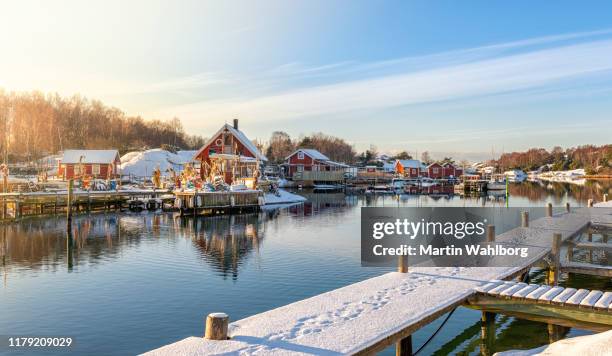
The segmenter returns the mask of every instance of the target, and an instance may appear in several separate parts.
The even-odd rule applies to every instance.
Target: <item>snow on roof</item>
[[[119,156],[118,150],[65,150],[61,159],[61,163],[67,164],[86,163],[84,164],[93,163],[98,163],[109,164],[114,162]]]
[[[318,160],[325,161],[329,161],[330,159],[326,156],[317,150],[315,149],[309,149],[302,148],[298,149],[284,159],[287,159],[295,154],[299,152],[302,152],[312,158]]]
[[[197,156],[199,156],[203,150],[211,144],[216,139],[218,135],[226,129],[231,132],[233,136],[237,138],[240,143],[244,146],[257,158],[262,161],[267,161],[267,159],[258,149],[252,141],[248,139],[246,135],[241,131],[226,123],[213,135],[205,145],[192,156],[192,160],[196,160]]]
[[[152,150],[130,152],[121,157],[121,173],[127,175],[132,175],[140,177],[150,176],[157,167],[163,173],[170,169],[180,172],[185,164],[192,162],[192,158],[195,151],[178,151],[176,154],[162,149],[150,149]]]
[[[421,163],[419,160],[409,159],[407,160],[397,160],[403,167],[408,168],[421,168]]]

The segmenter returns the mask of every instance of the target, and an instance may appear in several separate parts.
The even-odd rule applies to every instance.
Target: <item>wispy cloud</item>
[[[569,44],[542,49],[532,49],[525,52],[414,71],[388,74],[360,80],[348,80],[330,84],[323,84],[261,96],[255,93],[250,97],[223,98],[170,108],[170,111],[185,118],[211,118],[224,120],[237,116],[265,120],[279,120],[312,117],[332,116],[356,111],[375,110],[409,105],[429,103],[507,93],[514,93],[564,84],[565,91],[568,84],[579,79],[598,78],[612,73],[612,39],[599,39],[586,42]],[[587,35],[575,34],[496,45],[500,47],[516,47],[585,37]],[[599,31],[598,35],[607,34],[611,31]],[[483,47],[485,51],[490,51],[490,47]],[[345,67],[333,65],[329,68]]]

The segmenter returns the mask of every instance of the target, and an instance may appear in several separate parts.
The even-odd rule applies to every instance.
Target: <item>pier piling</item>
[[[559,280],[560,266],[560,252],[561,248],[562,236],[560,233],[554,233],[553,235],[551,255],[551,264],[549,268],[548,277],[548,284],[556,286]]]
[[[492,312],[483,311],[481,317],[481,355],[492,355],[494,350],[492,350],[495,340],[495,324],[496,314]]]
[[[592,208],[594,203],[593,199],[588,199],[587,203],[587,207]]]
[[[495,225],[490,225],[487,225],[487,232],[486,239],[487,237],[487,242],[494,242],[495,240]]]
[[[527,211],[522,211],[521,214],[521,227],[527,228],[528,226],[529,228],[529,212]]]
[[[412,350],[412,339],[411,335],[409,335],[396,343],[396,356],[411,356],[413,355]]]
[[[408,256],[402,255],[398,257],[398,272],[403,273],[407,273],[408,271]]]
[[[601,201],[606,202],[608,201],[608,194],[606,193],[607,194],[603,194],[603,200]]]
[[[548,203],[546,209],[546,216],[548,217],[552,217],[553,215],[553,210],[552,203]]]
[[[566,208],[566,212],[569,213],[571,212],[571,209],[569,201],[568,203],[567,201],[565,206]]]
[[[68,226],[70,226],[72,218],[72,212],[73,196],[74,180],[70,179],[68,183],[67,204],[67,220]]]
[[[226,340],[228,337],[228,332],[229,318],[227,314],[223,313],[212,313],[207,316],[206,320],[205,333],[204,339],[213,340]]]

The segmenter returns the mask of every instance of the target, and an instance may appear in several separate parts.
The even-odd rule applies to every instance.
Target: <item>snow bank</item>
[[[610,355],[610,348],[612,344],[612,330],[597,334],[570,338],[558,341],[535,349],[527,350],[514,350],[495,353],[498,356],[515,356],[548,355],[557,355],[561,356],[570,355],[588,355],[597,356]]]
[[[159,167],[163,175],[170,168],[177,172],[182,171],[184,164],[189,163],[196,151],[178,151],[176,154],[171,152],[160,149],[152,149],[145,151],[138,151],[130,152],[121,157],[121,171],[122,175],[132,175],[141,177],[146,176],[151,176],[154,170]]]
[[[278,195],[271,193],[265,193],[265,205],[276,204],[297,203],[302,202],[307,200],[307,199],[299,195],[288,192],[282,189],[278,189]]]

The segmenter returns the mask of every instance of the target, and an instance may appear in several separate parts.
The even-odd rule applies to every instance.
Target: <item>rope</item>
[[[450,318],[457,308],[455,307],[447,316],[446,318],[440,325],[437,329],[429,338],[417,351],[412,354],[416,355],[426,347],[429,343],[438,333]]]

